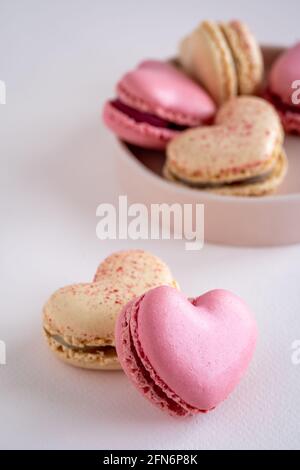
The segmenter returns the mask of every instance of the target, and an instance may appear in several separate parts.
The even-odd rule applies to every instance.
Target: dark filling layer
[[[233,182],[223,183],[205,183],[191,182],[183,179],[173,174],[169,169],[171,176],[177,180],[182,182],[191,187],[202,189],[216,189],[224,187],[231,187],[229,186],[240,187],[247,186],[251,184],[260,184],[268,180],[272,174],[274,170],[273,169],[263,174],[246,179]]]
[[[109,345],[101,346],[87,346],[79,347],[81,346],[76,346],[66,343],[62,337],[58,335],[53,335],[49,334],[45,329],[46,334],[56,341],[59,345],[63,346],[75,352],[87,353],[92,354],[96,354],[100,352],[102,352],[106,355],[111,356],[116,355],[116,351],[115,347]]]
[[[145,123],[155,127],[173,130],[182,131],[188,128],[188,126],[178,125],[174,123],[170,122],[150,113],[140,111],[129,106],[118,99],[110,101],[110,104],[116,109],[129,117],[138,123]]]
[[[150,373],[145,367],[138,351],[136,350],[131,329],[131,323],[130,325],[131,317],[136,313],[137,315],[140,304],[144,297],[142,295],[131,307],[128,317],[123,325],[127,329],[130,349],[130,352],[134,360],[134,364],[132,368],[134,372],[136,368],[142,376],[146,385],[142,387],[143,390],[146,395],[151,391],[162,403],[167,405],[167,409],[178,416],[189,416],[198,412],[204,414],[212,410],[202,410],[186,404],[186,408],[167,395],[167,394],[160,385],[156,384]],[[144,358],[144,354],[142,350],[141,355]]]
[[[151,390],[162,402],[166,404],[169,410],[179,416],[185,416],[190,413],[186,410],[179,404],[167,396],[167,394],[155,383],[150,374],[144,366],[135,349],[129,324],[128,326],[129,330],[130,350],[135,362],[138,369],[147,384],[142,390],[147,394]]]
[[[300,108],[296,105],[291,104],[289,105],[282,101],[280,97],[273,93],[268,89],[266,93],[267,97],[272,103],[275,107],[278,110],[284,113],[288,113],[288,112],[300,114]]]

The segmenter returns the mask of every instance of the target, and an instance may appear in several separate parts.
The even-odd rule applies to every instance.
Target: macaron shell
[[[178,286],[166,264],[157,257],[141,250],[130,250],[112,254],[101,263],[97,270],[93,282],[70,285],[57,290],[50,298],[44,308],[44,327],[49,334],[61,336],[67,344],[80,347],[91,346],[114,346],[114,331],[116,318],[123,307],[129,301],[156,286],[165,285]]]
[[[265,173],[273,168],[280,152],[283,139],[283,132],[278,115],[272,106],[264,100],[256,97],[238,97],[231,100],[221,107],[216,117],[215,126],[192,129],[184,132],[169,143],[167,150],[167,167],[170,173],[176,177],[192,183],[227,183],[241,180]]]
[[[216,110],[214,103],[207,93],[198,85],[178,69],[170,63],[152,60],[142,62],[138,68],[126,74],[117,85],[117,93],[119,98],[126,104],[141,111],[154,114],[168,121],[179,125],[196,126],[208,121],[212,119]]]
[[[169,285],[179,289],[177,282],[174,278],[168,266],[158,257],[150,253],[143,250],[133,250],[125,251],[125,250],[114,253],[101,262],[96,271],[93,281],[100,282],[103,278],[108,277],[116,284],[122,283],[126,289],[132,292],[133,297],[137,297],[146,291],[154,287],[162,285]]]
[[[235,66],[230,49],[218,24],[211,21],[205,21],[186,39],[181,44],[179,54],[179,59],[183,66],[187,66],[188,70],[208,91],[216,103],[220,105],[232,97],[237,95],[238,87]]]
[[[103,119],[107,127],[121,139],[129,143],[145,148],[164,150],[168,142],[178,134],[178,132],[171,129],[155,127],[147,123],[138,123],[133,119],[113,107],[110,102],[107,102],[104,107],[103,114]]]
[[[226,38],[232,52],[236,68],[238,79],[238,91],[240,95],[249,95],[257,93],[261,87],[262,83],[264,70],[262,52],[255,38],[245,23],[238,21],[232,21],[228,23],[221,23],[221,28]]]
[[[166,287],[160,287],[147,293],[140,305],[138,315],[138,334],[143,353],[161,380],[179,397],[187,404],[200,410],[211,410],[228,397],[240,380],[250,362],[255,348],[257,333],[256,324],[250,311],[243,301],[229,292],[220,290],[210,292],[196,299],[193,305],[180,293],[174,289]]]
[[[272,93],[280,97],[283,102],[288,105],[293,105],[292,96],[295,91],[292,87],[293,82],[300,79],[300,42],[293,47],[284,52],[275,62],[271,70],[269,77],[269,87]],[[300,109],[300,104],[293,104],[296,108]]]
[[[44,308],[44,326],[49,334],[61,336],[65,342],[71,345],[80,347],[89,346],[95,346],[114,345],[114,331],[115,319],[124,304],[130,300],[130,294],[127,289],[120,286],[114,286],[108,277],[100,282],[94,283],[77,284],[64,287],[56,291],[50,298]]]
[[[181,66],[185,72],[186,73],[192,77],[198,78],[196,76],[196,74],[194,68],[195,41],[193,39],[192,34],[189,35],[182,39],[179,45],[179,61]]]

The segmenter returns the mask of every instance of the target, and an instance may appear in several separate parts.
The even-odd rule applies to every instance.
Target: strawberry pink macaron
[[[300,133],[300,42],[294,46],[279,56],[279,57],[275,62],[271,70],[268,83],[267,97],[276,108],[281,118],[284,128],[288,132]]]
[[[115,333],[118,358],[126,374],[141,394],[147,398],[156,406],[174,416],[183,417],[210,411],[227,398],[239,382],[248,367],[255,348],[257,333],[255,320],[247,305],[237,296],[227,291],[217,290],[209,292],[197,298],[188,300],[184,295],[172,287],[162,286],[153,289],[125,306],[118,318]]]
[[[198,85],[172,64],[156,60],[149,60],[143,62],[134,70],[124,75],[117,85],[117,98],[109,101],[105,104],[103,115],[104,121],[108,127],[121,139],[131,144],[147,148],[164,149],[168,141],[184,129],[210,123],[214,116],[216,109],[214,103],[208,94]]]

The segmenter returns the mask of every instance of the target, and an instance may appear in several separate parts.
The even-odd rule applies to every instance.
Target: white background
[[[103,101],[113,94],[114,84],[121,74],[143,58],[168,57],[174,54],[178,40],[201,20],[207,18],[220,19],[241,18],[249,22],[261,42],[289,45],[299,39],[300,1],[183,1],[116,1],[60,1],[0,0],[0,78],[7,84],[7,105],[0,105],[1,217],[1,284],[0,339],[7,343],[7,366],[0,366],[0,448],[148,448],[184,449],[237,448],[300,448],[300,366],[291,364],[292,342],[300,337],[300,246],[270,249],[239,249],[208,245],[199,253],[186,253],[181,242],[100,242],[95,236],[96,218],[95,213],[98,203],[115,201],[120,191],[114,172],[111,135],[103,127],[100,118]],[[256,313],[260,336],[255,358],[245,379],[231,397],[213,413],[190,420],[176,421],[152,407],[135,391],[122,373],[99,373],[77,370],[60,363],[48,351],[41,333],[41,312],[43,304],[54,289],[67,284],[91,279],[99,262],[113,250],[137,246],[152,251],[167,261],[189,297],[217,287],[230,289],[244,297]]]

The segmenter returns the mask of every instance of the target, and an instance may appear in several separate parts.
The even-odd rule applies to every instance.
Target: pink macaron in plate
[[[124,75],[117,85],[117,98],[109,101],[104,105],[103,118],[105,123],[118,137],[128,143],[146,148],[159,149],[164,149],[166,145],[173,137],[186,128],[198,126],[210,123],[214,116],[216,109],[214,102],[204,90],[171,63],[154,60],[148,60],[143,62],[135,69]]]
[[[280,116],[286,132],[292,132],[300,134],[300,42],[293,47],[283,52],[274,63],[271,69],[268,82],[268,87],[266,95],[276,108]]]
[[[156,406],[174,416],[183,417],[210,411],[227,398],[234,389],[247,369],[254,352],[257,335],[257,330],[254,318],[247,305],[237,296],[227,291],[217,290],[209,292],[195,299],[188,299],[175,288],[163,286],[151,290],[137,299],[132,301],[125,306],[118,318],[115,333],[118,358],[126,374],[141,394],[147,398]]]

